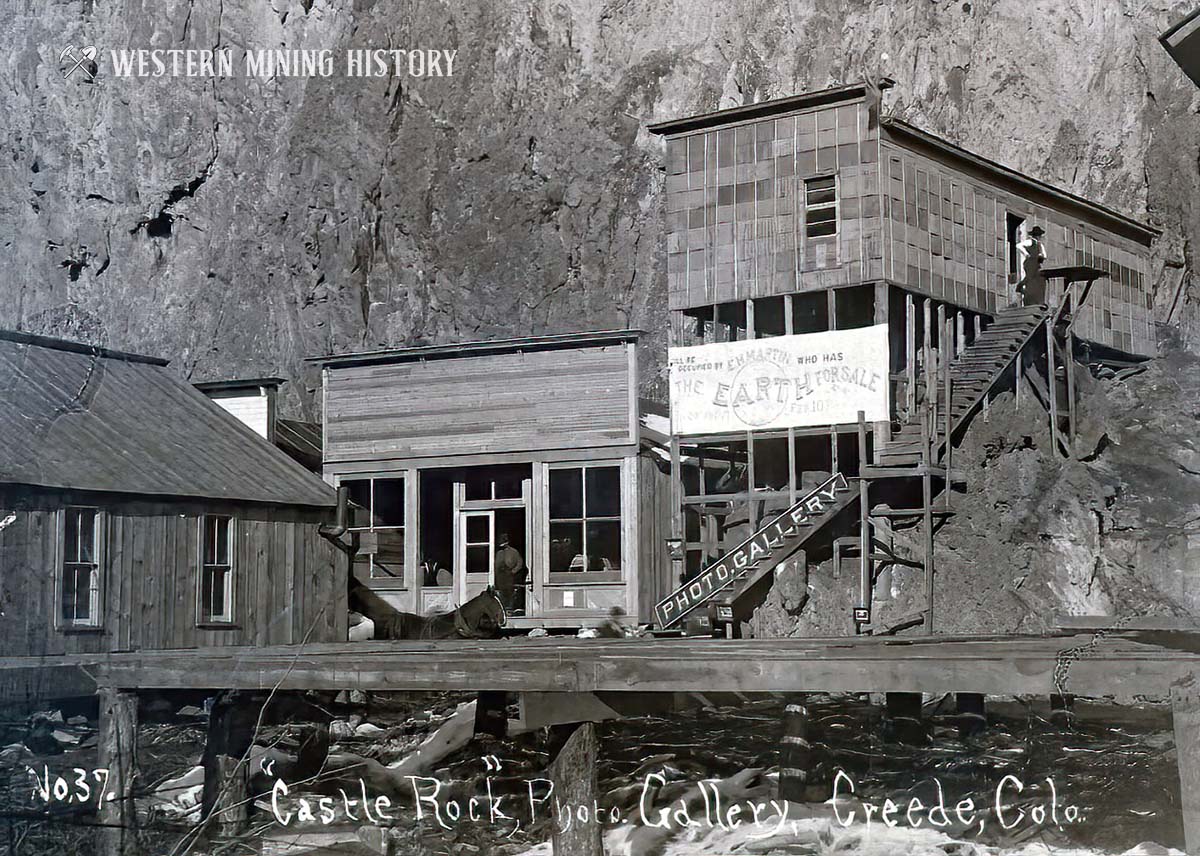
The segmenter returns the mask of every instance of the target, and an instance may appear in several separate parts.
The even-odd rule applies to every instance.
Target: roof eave
[[[852,100],[864,96],[867,88],[865,83],[861,82],[839,87],[746,105],[650,124],[646,129],[653,134],[667,136],[723,125],[727,125]],[[893,85],[893,81],[884,77],[879,87],[885,89]]]

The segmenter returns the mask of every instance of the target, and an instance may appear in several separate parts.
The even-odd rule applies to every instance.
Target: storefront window
[[[585,466],[581,467],[551,469],[549,474],[550,514],[550,573],[590,574],[592,579],[620,579],[622,547],[621,516],[621,471],[619,466]]]
[[[349,488],[350,504],[351,530],[359,533],[360,548],[355,560],[355,575],[381,588],[400,588],[404,586],[406,496],[404,477],[342,479],[341,484]]]

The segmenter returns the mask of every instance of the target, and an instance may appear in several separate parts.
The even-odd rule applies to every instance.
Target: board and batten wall
[[[669,307],[673,310],[854,284],[883,277],[879,196],[879,128],[871,126],[867,102],[861,97],[841,103],[808,108],[777,117],[737,122],[729,125],[670,136],[667,140],[666,217]],[[837,175],[838,235],[808,237],[805,233],[805,179]]]
[[[551,449],[577,449],[616,446],[638,442],[634,345],[630,342],[610,343],[418,359],[328,365],[325,369],[325,457],[327,473],[331,464],[486,454],[507,455]]]
[[[347,634],[347,557],[317,532],[331,514],[326,510],[196,501],[131,501],[127,498],[26,490],[10,486],[0,489],[0,519],[15,515],[0,534],[0,649],[10,656],[345,641]],[[56,585],[61,554],[62,509],[69,505],[101,509],[102,628],[61,630],[57,620]],[[205,513],[230,515],[234,522],[234,623],[218,629],[197,626],[200,518]]]
[[[1106,271],[1108,277],[1097,280],[1082,309],[1076,314],[1075,331],[1081,338],[1150,357],[1156,353],[1152,305],[1149,290],[1149,246],[1099,224],[1099,217],[1047,193],[1008,186],[996,176],[958,166],[933,151],[923,151],[899,132],[895,140],[883,139],[881,147],[884,276],[894,282],[961,307],[991,315],[1019,297],[1008,275],[1007,214],[1012,214],[1046,230],[1042,240],[1047,253],[1046,266],[1087,265]],[[1051,281],[1050,300],[1058,302],[1062,280]]]

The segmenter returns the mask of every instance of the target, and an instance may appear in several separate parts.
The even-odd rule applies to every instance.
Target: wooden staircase
[[[1048,307],[1044,306],[1012,307],[998,312],[994,322],[950,364],[950,430],[952,437],[973,414],[1034,337],[1042,329],[1048,313]],[[878,465],[886,467],[918,465],[923,461],[923,431],[921,417],[908,421],[879,454]],[[933,429],[928,435],[938,438],[933,442],[932,455],[934,463],[943,455],[947,437]],[[936,401],[945,402],[944,384],[939,380],[936,386]]]
[[[656,616],[661,628],[671,627],[697,608],[720,596],[721,602],[734,603],[785,560],[794,554],[844,510],[860,499],[857,487],[851,487],[844,475],[837,473],[783,512],[773,517],[739,545],[703,569],[697,576],[686,582],[656,605]]]

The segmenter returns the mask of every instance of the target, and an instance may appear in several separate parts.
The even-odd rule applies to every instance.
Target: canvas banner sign
[[[887,324],[869,327],[669,349],[670,395],[672,429],[675,434],[709,434],[848,423],[856,422],[861,410],[869,422],[888,419],[888,380],[889,364]]]

